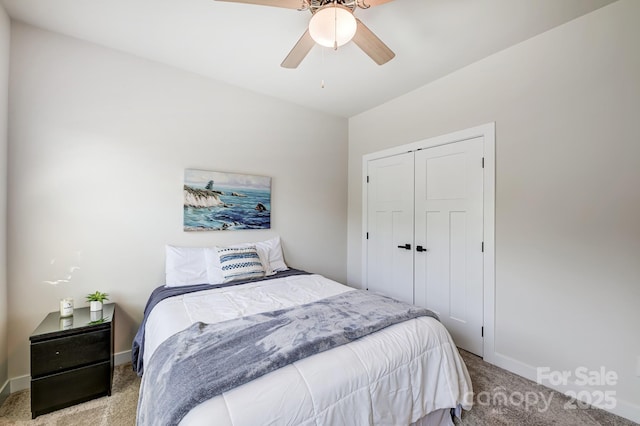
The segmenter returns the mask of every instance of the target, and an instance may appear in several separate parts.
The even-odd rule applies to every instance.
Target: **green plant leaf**
[[[89,302],[94,301],[104,302],[104,301],[108,300],[108,294],[97,291],[95,293],[91,293],[86,296],[86,300]]]

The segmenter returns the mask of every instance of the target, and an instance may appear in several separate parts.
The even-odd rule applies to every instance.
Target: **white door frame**
[[[487,362],[495,364],[495,226],[495,122],[482,125],[448,134],[430,138],[412,143],[364,155],[362,166],[362,180],[363,184],[362,197],[362,261],[362,281],[367,283],[367,245],[368,219],[367,215],[368,193],[366,185],[368,162],[372,160],[475,138],[484,137],[484,192],[483,211],[484,219],[483,294],[483,321],[484,325],[483,358]]]

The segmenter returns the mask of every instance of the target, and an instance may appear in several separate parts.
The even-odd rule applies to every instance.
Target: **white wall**
[[[346,229],[347,119],[330,116],[98,46],[16,23],[12,29],[9,155],[9,326],[10,377],[29,374],[28,336],[48,312],[56,310],[59,297],[72,296],[78,306],[86,306],[83,295],[96,290],[107,291],[117,306],[116,352],[128,350],[150,291],[164,282],[164,244],[202,246],[263,239],[281,234],[286,261],[292,266],[321,273],[342,282],[346,277]],[[185,167],[272,176],[272,227],[271,231],[182,232],[183,175]],[[43,283],[64,278],[72,266],[79,266],[68,283],[53,285]]]
[[[640,377],[636,377],[636,363],[640,353],[640,308],[640,141],[638,122],[640,115],[640,25],[640,1],[622,0],[499,53],[349,120],[349,209],[348,284],[361,286],[361,161],[364,154],[495,121],[496,131],[496,351],[504,365],[530,372],[537,366],[573,371],[580,366],[596,369],[602,365],[620,375],[616,388],[619,412],[640,421]]]
[[[7,177],[7,115],[8,93],[9,60],[10,50],[10,20],[3,7],[0,4],[0,404],[2,400],[3,387],[8,379],[8,353],[7,344],[8,340],[7,289],[6,244],[6,221],[7,217],[6,206],[7,189],[6,185]]]

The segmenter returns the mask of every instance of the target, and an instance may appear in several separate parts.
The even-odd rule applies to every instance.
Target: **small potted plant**
[[[108,293],[102,293],[97,291],[94,293],[88,294],[86,297],[87,301],[90,302],[90,311],[102,311],[102,306],[104,301],[108,300]]]

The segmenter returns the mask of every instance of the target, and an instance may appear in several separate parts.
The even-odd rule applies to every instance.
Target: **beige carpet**
[[[476,395],[476,404],[471,411],[463,413],[462,421],[456,420],[456,425],[515,425],[608,426],[631,426],[636,424],[601,410],[592,408],[564,409],[567,397],[523,378],[486,363],[474,355],[461,351],[469,370]],[[114,375],[114,384],[112,396],[101,398],[51,413],[31,420],[30,405],[30,394],[28,390],[12,394],[0,408],[0,425],[13,425],[120,426],[135,425],[135,419],[140,379],[133,373],[130,363],[116,367]],[[514,395],[528,393],[539,395],[538,403],[527,406],[516,397],[511,398],[511,402],[503,403],[503,399],[495,398],[496,394]],[[543,396],[545,401],[551,401],[547,410],[542,400]]]
[[[630,426],[638,424],[599,409],[591,407],[581,407],[579,403],[574,404],[564,395],[531,381],[484,362],[481,358],[461,350],[461,354],[469,371],[472,380],[474,393],[474,406],[470,411],[462,413],[462,421],[455,420],[457,425],[527,425],[598,426],[602,425],[613,426]],[[566,409],[567,405],[576,409]]]
[[[140,380],[132,370],[132,364],[128,363],[115,367],[112,396],[100,398],[81,404],[40,416],[31,421],[30,400],[30,390],[25,390],[11,394],[0,408],[0,425],[27,425],[92,426],[120,426],[135,425],[137,402]]]

